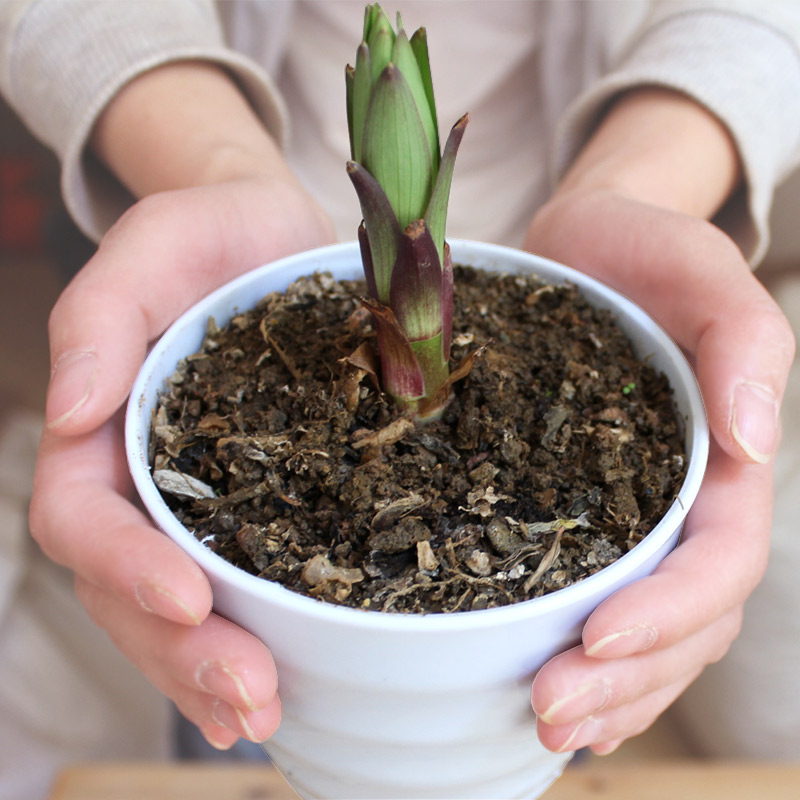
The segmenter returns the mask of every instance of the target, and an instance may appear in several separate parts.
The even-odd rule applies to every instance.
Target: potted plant
[[[683,520],[700,487],[709,441],[702,403],[693,374],[676,345],[642,310],[609,288],[569,268],[524,252],[466,241],[444,242],[445,217],[454,159],[467,118],[454,126],[441,158],[424,31],[407,38],[400,22],[396,33],[377,5],[366,8],[364,39],[348,77],[348,117],[353,155],[348,168],[365,216],[357,242],[302,253],[259,268],[222,287],[182,316],[153,347],[132,391],[125,428],[130,467],[139,494],[157,525],[201,565],[212,584],[215,610],[268,644],[278,667],[283,714],[280,731],[263,747],[303,798],[536,798],[559,774],[571,754],[550,754],[538,741],[529,699],[530,680],[546,660],[579,642],[582,625],[599,603],[621,587],[650,573],[677,543]],[[485,478],[497,471],[487,448],[472,457],[456,454],[475,479],[463,478],[473,520],[468,536],[494,535],[486,549],[463,546],[464,565],[445,561],[460,548],[457,535],[417,534],[438,504],[429,497],[424,513],[410,491],[369,498],[370,552],[380,557],[362,570],[332,563],[333,554],[352,559],[356,508],[331,509],[330,497],[317,498],[333,535],[325,547],[309,546],[306,564],[296,563],[306,531],[292,539],[271,506],[293,513],[312,496],[282,485],[270,459],[287,463],[304,480],[310,471],[339,476],[327,453],[311,458],[312,449],[275,456],[291,437],[280,434],[285,418],[267,384],[227,391],[230,396],[199,413],[203,430],[177,442],[177,426],[163,416],[165,386],[197,381],[215,350],[231,364],[248,359],[239,348],[221,344],[221,330],[254,329],[267,349],[253,362],[301,374],[261,312],[286,305],[283,293],[296,279],[327,272],[334,278],[313,280],[341,295],[343,283],[365,274],[368,296],[361,305],[350,298],[349,334],[375,330],[381,367],[362,349],[344,357],[334,392],[348,434],[341,448],[355,465],[379,464],[381,475],[407,435],[428,454],[441,446],[432,432],[470,414],[461,395],[452,400],[454,382],[476,383],[481,350],[460,331],[461,364],[450,373],[450,326],[454,317],[452,264],[466,265],[489,275],[509,274],[527,292],[531,274],[541,281],[528,295],[532,309],[543,295],[576,292],[601,315],[608,311],[654,373],[666,376],[681,425],[685,462],[682,481],[657,524],[627,552],[581,580],[532,599],[500,605],[472,587],[500,575],[534,596],[544,575],[554,572],[565,529],[581,525],[588,498],[572,496],[570,508],[533,525],[494,511],[504,503]],[[261,488],[242,488],[238,499],[274,526],[239,522],[226,510],[224,524],[246,551],[252,537],[290,543],[291,560],[266,558],[263,574],[300,577],[304,594],[236,566],[185,525],[181,504],[205,509],[222,526],[222,499],[204,476],[220,469],[212,454],[242,447],[240,409],[262,394],[272,428],[247,442],[229,483],[252,467]],[[359,594],[369,572],[418,575],[420,582],[389,593],[392,599],[425,590],[438,574],[460,575],[468,589],[452,605],[465,613],[383,613]],[[557,451],[567,434],[560,400],[597,378],[577,368],[537,402],[548,452]],[[628,436],[623,409],[607,407],[586,421],[582,435]],[[385,521],[416,520],[399,552],[387,553]],[[365,432],[359,403],[366,403],[382,427]],[[206,463],[203,476],[193,476],[179,467],[193,460]],[[312,405],[306,394],[287,385],[276,390]],[[335,427],[327,416],[311,414],[302,435],[322,417],[322,427]],[[171,454],[153,457],[158,440],[171,440]],[[535,503],[552,510],[552,494],[542,489]],[[287,305],[317,305],[303,294],[307,284]],[[206,443],[217,427],[225,434],[211,452]],[[535,551],[538,567],[526,570],[524,558]],[[616,523],[629,530],[637,525],[619,515]],[[555,316],[554,306],[541,316],[545,325]],[[394,396],[399,410],[391,410],[385,394]],[[584,312],[564,312],[569,324]],[[424,480],[437,485],[441,476],[431,473]],[[619,391],[638,392],[630,380]],[[517,464],[529,451],[516,449]]]

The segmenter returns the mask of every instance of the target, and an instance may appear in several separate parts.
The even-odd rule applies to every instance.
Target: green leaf
[[[352,84],[352,109],[350,127],[352,132],[351,139],[351,159],[361,162],[365,122],[371,97],[372,85],[372,75],[371,56],[368,47],[362,43],[357,50],[355,67]]]
[[[346,106],[346,113],[351,154],[351,158],[354,158],[353,152],[354,148],[353,129],[353,89],[355,70],[350,64],[347,64],[345,70]]]
[[[379,27],[387,25],[391,26],[385,13],[378,2],[366,5],[365,10],[364,24],[362,40],[368,43],[370,38]]]
[[[469,119],[468,115],[464,115],[452,128],[447,140],[435,184],[432,191],[430,201],[425,214],[425,219],[438,250],[441,263],[444,263],[444,242],[446,227],[446,222],[450,191],[457,152]]]
[[[366,42],[368,39],[376,18],[377,14],[380,10],[380,5],[376,3],[374,4],[367,4],[365,8],[362,41]]]
[[[367,114],[362,145],[362,164],[382,186],[391,204],[401,228],[424,216],[432,190],[433,170],[427,138],[408,82],[394,65],[390,64],[383,72],[374,88]]]
[[[441,332],[426,340],[411,342],[411,347],[424,378],[424,397],[428,398],[437,394],[442,385],[447,382],[449,375],[449,368],[448,361],[442,358],[443,346],[443,335]]]
[[[402,232],[386,194],[378,182],[363,166],[352,161],[347,163],[347,171],[359,199],[369,242],[372,269],[374,273],[375,292],[370,291],[374,298],[384,303],[389,303],[391,276],[397,257],[399,243]]]
[[[456,156],[467,121],[466,116],[453,127],[442,153],[431,74],[426,31],[421,27],[409,39],[399,12],[395,31],[378,2],[365,8],[363,39],[356,55],[355,67],[346,72],[348,126],[352,159],[347,169],[358,195],[363,216],[358,235],[370,298],[363,301],[374,317],[381,357],[384,389],[402,407],[413,412],[417,418],[432,418],[441,413],[451,392],[448,379],[453,310],[453,267],[445,236],[447,210]]]
[[[408,225],[401,238],[396,264],[391,277],[390,303],[399,323],[410,341],[426,340],[442,332],[442,271],[435,244],[424,221],[418,220]]]
[[[369,49],[372,63],[372,84],[376,83],[379,77],[391,60],[395,37],[395,33],[388,18],[378,4],[374,4],[375,11],[369,26],[369,30],[365,30],[364,40]]]
[[[428,50],[426,28],[420,27],[412,36],[410,40],[410,45],[416,59],[421,78],[425,91],[432,116],[434,125],[437,132],[437,149],[438,147],[438,122]]]
[[[434,174],[439,166],[439,142],[435,118],[417,60],[404,30],[400,29],[397,34],[394,45],[392,59],[395,64],[408,82],[418,110],[429,145]]]

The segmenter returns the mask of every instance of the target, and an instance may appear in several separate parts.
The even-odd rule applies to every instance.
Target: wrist
[[[624,93],[611,106],[557,188],[556,196],[577,192],[611,191],[635,200],[708,219],[718,211],[739,184],[741,168],[737,149],[728,131],[719,119],[690,98],[675,91],[653,87],[645,87]]]
[[[248,178],[261,178],[292,182],[294,178],[283,158],[278,146],[227,73],[216,65],[199,62],[177,62],[158,67],[137,77],[121,90],[98,118],[90,143],[98,157],[135,196],[140,198],[157,192]]]

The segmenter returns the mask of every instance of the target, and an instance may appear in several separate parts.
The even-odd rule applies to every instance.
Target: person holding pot
[[[440,118],[453,121],[466,108],[473,122],[461,150],[450,209],[449,234],[519,246],[584,270],[639,302],[668,330],[693,361],[705,399],[714,440],[707,477],[680,544],[653,576],[620,591],[592,614],[579,645],[543,667],[532,689],[541,740],[554,751],[589,747],[602,755],[648,727],[712,663],[722,658],[741,629],[744,604],[767,568],[779,410],[794,352],[793,334],[781,311],[752,273],[768,244],[768,211],[775,186],[798,164],[800,145],[800,11],[788,5],[747,2],[558,3],[397,3],[406,18],[423,21],[430,33]],[[30,129],[61,156],[63,196],[76,222],[100,247],[63,293],[50,316],[52,375],[31,508],[31,533],[48,557],[74,572],[76,595],[94,622],[216,749],[270,737],[281,719],[275,672],[269,651],[247,633],[212,613],[210,586],[198,567],[152,526],[131,501],[120,428],[121,410],[149,343],[198,298],[247,269],[290,253],[351,236],[360,214],[342,168],[348,154],[341,73],[364,9],[360,2],[221,3],[184,1],[119,3],[8,2],[0,12],[0,88]],[[749,730],[727,755],[760,755],[756,739],[770,741],[770,755],[796,756],[798,742],[779,752],[787,733],[764,714],[735,721]],[[733,725],[721,703],[705,713],[715,726]],[[50,720],[56,738],[69,727]]]

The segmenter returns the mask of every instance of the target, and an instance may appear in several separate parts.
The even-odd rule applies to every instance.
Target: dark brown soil
[[[417,427],[395,413],[373,383],[364,342],[374,342],[370,318],[358,301],[364,287],[320,275],[301,280],[284,294],[268,295],[255,310],[236,316],[224,331],[211,324],[203,349],[180,365],[156,415],[151,456],[157,482],[177,517],[210,548],[243,569],[318,599],[360,608],[400,612],[451,612],[503,605],[535,597],[569,585],[615,561],[645,536],[672,502],[684,477],[684,453],[666,379],[635,359],[626,340],[607,313],[593,310],[572,287],[545,286],[532,277],[502,276],[457,267],[453,366],[488,342],[469,375],[455,385],[453,399],[440,421]]]

